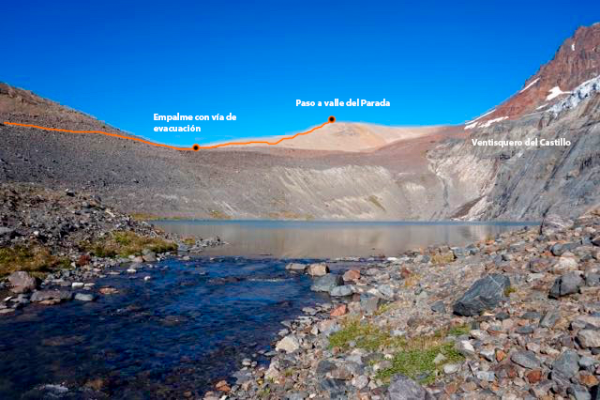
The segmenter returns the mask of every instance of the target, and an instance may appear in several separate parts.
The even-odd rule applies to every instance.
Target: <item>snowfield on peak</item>
[[[546,98],[548,101],[553,99],[563,94],[567,94],[572,92],[565,92],[561,90],[559,86],[556,86],[551,89],[550,90],[548,95]]]

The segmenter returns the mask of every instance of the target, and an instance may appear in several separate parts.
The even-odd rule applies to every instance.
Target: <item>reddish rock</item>
[[[104,288],[100,288],[99,291],[100,293],[106,295],[117,294],[118,292],[118,290],[114,288],[110,287],[102,287]]]
[[[339,317],[345,315],[347,312],[347,308],[346,304],[342,304],[331,311],[330,316],[333,317]]]
[[[215,385],[215,389],[221,392],[228,393],[231,389],[228,384],[227,381],[223,380],[221,381],[220,381]]]
[[[592,387],[598,385],[599,382],[597,378],[593,375],[587,372],[583,371],[582,370],[579,375],[578,379],[580,383],[588,387]]]
[[[531,370],[533,371],[529,371],[526,375],[527,381],[531,384],[535,384],[539,382],[542,378],[542,371],[540,370]]]
[[[496,353],[496,359],[498,362],[502,362],[507,356],[507,354],[502,350],[498,350]]]
[[[91,258],[88,254],[84,254],[80,256],[77,262],[77,265],[80,266],[84,266],[89,264],[91,260]]]
[[[452,395],[456,393],[458,389],[456,383],[451,383],[447,385],[446,385],[444,389],[444,392],[448,395]]]
[[[408,269],[405,267],[404,266],[401,270],[401,275],[403,279],[406,279],[412,275],[412,272]]]
[[[361,275],[359,270],[352,269],[345,272],[343,276],[343,280],[346,282],[351,281],[355,281],[359,280]]]
[[[516,119],[528,113],[539,112],[538,107],[548,108],[553,104],[565,98],[567,92],[571,91],[584,82],[597,76],[600,63],[600,53],[597,49],[600,45],[600,24],[596,24],[589,27],[580,27],[571,38],[566,39],[560,47],[551,61],[541,67],[537,73],[526,80],[521,90],[516,93],[506,101],[498,106],[491,112],[485,114],[474,122],[472,127],[485,127],[486,122],[502,118],[511,119]]]

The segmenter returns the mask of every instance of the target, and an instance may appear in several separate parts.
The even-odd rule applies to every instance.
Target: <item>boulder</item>
[[[26,293],[32,291],[36,289],[37,285],[36,279],[31,276],[25,271],[16,271],[9,275],[8,280],[11,289],[10,290],[15,293]]]
[[[463,316],[472,316],[479,315],[482,311],[496,307],[502,301],[506,299],[505,292],[510,286],[510,281],[508,277],[500,274],[492,274],[476,281],[458,301],[454,304],[453,309],[455,314]]]
[[[328,272],[329,274],[329,269],[327,265],[323,263],[313,263],[308,266],[307,271],[309,275],[318,277],[325,276]]]
[[[580,288],[584,284],[582,277],[578,274],[574,272],[570,272],[556,279],[550,291],[549,296],[553,298],[557,298],[578,292]]]
[[[511,354],[511,361],[516,364],[522,367],[530,369],[539,368],[540,366],[540,361],[534,353],[530,351],[519,351]]]
[[[388,396],[390,400],[424,400],[433,399],[433,397],[421,386],[411,379],[404,375],[400,374],[396,374],[391,379],[388,389]]]
[[[583,348],[600,348],[600,331],[591,329],[584,329],[579,331],[577,335],[577,339]]]
[[[290,353],[292,353],[300,348],[300,345],[297,338],[296,337],[292,335],[288,335],[279,341],[276,345],[276,350],[279,351],[284,351],[289,354]]]
[[[323,292],[331,292],[334,288],[339,286],[343,284],[342,279],[339,275],[331,274],[327,274],[317,279],[316,279],[311,288],[312,291]]]
[[[32,294],[31,298],[31,302],[38,302],[42,303],[51,304],[59,303],[63,301],[67,301],[72,299],[72,293],[67,291],[51,290],[45,290],[43,291],[36,291]]]
[[[349,285],[344,285],[340,286],[335,287],[329,292],[331,297],[343,297],[352,295],[354,292],[353,286]]]
[[[353,269],[346,271],[343,275],[343,280],[346,282],[354,281],[358,281],[360,278],[360,271],[358,270]]]
[[[555,361],[553,365],[553,370],[561,373],[568,378],[573,377],[579,370],[579,355],[575,351],[571,350],[565,350]]]
[[[544,235],[550,235],[558,231],[564,230],[569,228],[573,226],[573,221],[567,218],[564,218],[556,214],[552,214],[545,217],[540,227],[540,233]]]

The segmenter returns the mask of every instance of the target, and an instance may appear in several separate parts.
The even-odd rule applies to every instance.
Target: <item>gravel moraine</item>
[[[67,301],[76,300],[83,303],[95,300],[98,295],[111,294],[111,288],[96,288],[96,281],[113,273],[114,266],[130,265],[127,271],[133,274],[146,263],[156,262],[168,257],[177,256],[184,259],[195,253],[199,253],[206,247],[224,244],[218,239],[183,239],[173,235],[168,236],[147,222],[135,220],[132,216],[117,211],[105,205],[98,196],[75,192],[68,189],[61,191],[46,189],[37,185],[15,184],[0,184],[0,266],[4,267],[24,262],[30,271],[11,271],[0,283],[0,315],[7,317],[14,315],[16,311],[32,303],[52,305]],[[173,244],[174,250],[158,254],[149,248],[142,248],[141,254],[124,257],[98,257],[91,254],[90,250],[82,247],[82,243],[93,243],[108,237],[115,232],[126,233],[150,240],[160,240]],[[43,263],[54,264],[47,267]]]
[[[388,259],[339,277],[332,277],[322,265],[305,267],[291,264],[288,269],[293,273],[310,273],[314,280],[313,290],[330,292],[331,302],[304,310],[306,314],[294,320],[282,322],[285,327],[274,342],[269,365],[245,363],[229,381],[220,381],[203,399],[392,399],[582,399],[597,398],[600,373],[600,208],[571,221],[552,215],[539,227],[506,233],[495,238],[461,248],[432,247]]]

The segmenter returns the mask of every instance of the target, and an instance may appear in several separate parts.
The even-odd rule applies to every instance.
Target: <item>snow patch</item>
[[[547,111],[553,112],[555,115],[562,111],[574,108],[578,106],[581,102],[587,98],[600,92],[600,75],[596,77],[584,82],[574,89],[569,96],[553,106]]]
[[[573,42],[571,45],[571,50],[574,51],[575,51],[575,45]]]
[[[541,109],[546,107],[550,104],[547,103],[545,104],[544,104],[536,108],[536,110],[541,110]]]
[[[480,127],[482,128],[486,128],[498,122],[508,119],[507,115],[503,117],[495,118],[482,123],[481,123]]]
[[[563,92],[560,88],[559,86],[556,86],[549,90],[549,93],[547,97],[546,96],[546,100],[551,100],[563,94],[567,94],[572,92]]]
[[[521,90],[520,91],[519,93],[521,93],[525,91],[531,87],[532,86],[539,81],[540,78],[536,78],[535,80],[530,83]]]

